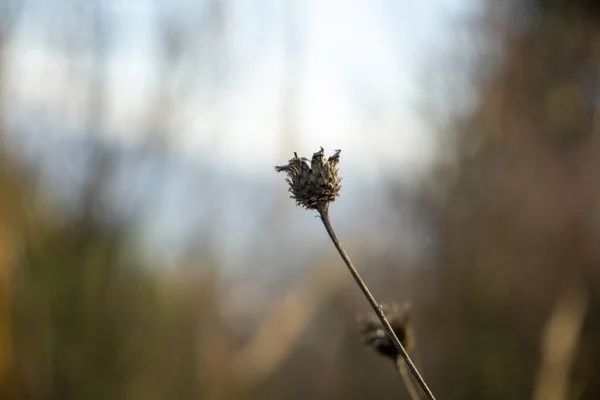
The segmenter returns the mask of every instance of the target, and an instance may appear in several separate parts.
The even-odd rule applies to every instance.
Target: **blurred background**
[[[295,151],[308,157],[322,145],[328,154],[341,148],[342,196],[330,207],[333,225],[379,302],[410,303],[416,362],[438,399],[515,399],[556,400],[600,398],[600,22],[600,8],[593,0],[422,0],[418,1],[364,0],[130,0],[0,0],[0,399],[327,399],[410,398],[392,363],[363,345],[356,317],[369,309],[314,214],[294,206],[282,177],[272,167],[286,163]]]

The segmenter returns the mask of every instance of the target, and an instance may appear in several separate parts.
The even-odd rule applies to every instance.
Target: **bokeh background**
[[[342,195],[330,208],[335,228],[379,302],[410,303],[416,362],[438,399],[600,399],[600,7],[592,0],[419,0],[235,0],[1,0],[0,11],[0,399],[332,399],[409,398],[392,364],[363,345],[356,317],[369,311],[314,213],[296,208],[272,166],[285,163],[295,150],[308,157],[322,145],[328,154],[341,147]]]

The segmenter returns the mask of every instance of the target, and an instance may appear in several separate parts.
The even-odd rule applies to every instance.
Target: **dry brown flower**
[[[408,366],[403,357],[389,336],[377,315],[372,313],[359,317],[359,321],[364,343],[377,351],[382,356],[393,360],[399,373],[403,380],[411,399],[416,400],[420,400],[421,396],[413,378],[409,373]],[[392,306],[384,305],[380,306],[385,312],[387,319],[397,338],[407,352],[411,352],[414,346],[414,337],[410,320],[410,304],[406,303],[401,307],[394,303]]]
[[[353,264],[338,238],[331,224],[328,211],[329,204],[339,195],[341,179],[338,175],[337,167],[341,150],[337,150],[326,162],[322,146],[319,152],[314,153],[309,166],[307,158],[299,158],[296,152],[287,165],[274,167],[277,172],[286,172],[288,176],[286,180],[290,186],[289,190],[292,194],[291,198],[295,199],[297,204],[307,209],[317,210],[327,232],[352,276],[370,305],[388,336],[388,342],[377,340],[383,346],[389,342],[396,350],[396,356],[398,368],[413,397],[418,394],[413,386],[408,373],[412,375],[428,399],[435,400],[434,396],[398,337],[395,330],[386,317],[381,306],[377,302],[369,290],[366,284]],[[385,350],[392,354],[390,350]]]
[[[277,172],[285,172],[289,176],[286,179],[289,185],[289,191],[293,194],[290,197],[296,200],[297,204],[307,209],[321,209],[326,210],[329,203],[334,201],[339,194],[341,187],[340,183],[341,179],[338,175],[338,170],[336,167],[339,161],[339,155],[342,150],[336,150],[334,154],[325,161],[324,150],[321,146],[320,151],[314,153],[309,165],[307,157],[300,158],[294,151],[294,157],[290,159],[287,165],[274,167]]]
[[[377,316],[371,312],[369,315],[359,317],[359,322],[361,325],[361,333],[365,344],[375,349],[379,354],[396,360],[400,354],[394,345]],[[383,310],[396,335],[407,351],[411,351],[414,344],[414,338],[410,321],[410,308],[407,304],[401,307],[395,304],[391,306],[382,305]]]

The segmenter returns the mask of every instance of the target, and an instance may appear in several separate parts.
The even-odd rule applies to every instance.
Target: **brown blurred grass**
[[[401,254],[362,254],[361,264],[379,271],[387,299],[403,300],[407,292],[413,296],[418,358],[440,399],[515,399],[544,398],[545,382],[561,383],[560,390],[551,389],[559,398],[595,400],[600,397],[600,348],[599,299],[598,204],[600,189],[600,142],[598,138],[598,98],[600,35],[596,16],[559,2],[537,14],[534,25],[514,31],[511,17],[498,26],[492,6],[486,16],[494,41],[502,43],[502,63],[478,85],[479,100],[473,111],[452,121],[448,163],[441,165],[421,191],[423,217],[431,226],[435,242],[430,263],[413,270],[398,264]],[[161,270],[151,268],[130,249],[131,227],[90,210],[102,209],[102,171],[90,179],[82,211],[65,216],[47,204],[35,173],[24,166],[17,151],[4,147],[0,132],[0,399],[147,399],[358,398],[406,396],[391,367],[361,346],[354,320],[361,300],[340,290],[345,271],[329,267],[329,261],[307,257],[306,273],[273,301],[262,319],[239,334],[223,314],[224,292],[219,262],[200,251]],[[556,305],[567,289],[574,286],[587,296],[584,308],[567,311]],[[548,354],[571,337],[570,356],[557,364],[548,361]],[[570,326],[570,334],[550,335],[546,343],[544,333]]]

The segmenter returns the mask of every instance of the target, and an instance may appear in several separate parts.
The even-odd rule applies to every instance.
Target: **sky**
[[[478,11],[473,0],[239,0],[222,2],[224,24],[219,36],[212,35],[205,1],[110,0],[101,2],[106,20],[106,68],[107,100],[101,139],[124,148],[136,148],[148,132],[148,112],[162,84],[169,82],[169,92],[178,95],[169,119],[170,173],[160,172],[160,165],[140,164],[119,182],[120,204],[135,211],[134,192],[143,198],[151,188],[150,207],[140,233],[146,246],[161,255],[198,234],[198,226],[204,226],[223,245],[222,254],[247,256],[255,247],[256,237],[274,206],[274,182],[282,197],[286,195],[283,179],[274,175],[273,166],[285,163],[295,151],[308,157],[322,145],[328,153],[341,148],[345,196],[336,202],[335,213],[367,206],[372,227],[391,222],[383,196],[372,193],[373,186],[393,178],[406,184],[417,183],[436,157],[438,139],[436,128],[418,106],[420,101],[439,94],[425,91],[433,79],[446,73],[450,66],[439,63],[439,55],[453,50],[457,21],[464,21]],[[36,159],[36,151],[64,146],[49,135],[75,139],[88,132],[86,102],[90,81],[100,69],[89,47],[89,20],[80,17],[96,3],[84,1],[30,0],[16,24],[8,48],[7,82],[8,116],[30,126],[31,158]],[[173,21],[191,40],[189,49],[172,70],[166,70],[156,28],[159,21]],[[78,144],[55,152],[54,165],[45,169],[60,179],[58,192],[63,198],[81,177]],[[306,238],[322,234],[312,216],[298,213],[295,227],[271,233],[284,246],[289,235],[307,233]],[[414,237],[420,235],[418,221],[404,224]],[[196,163],[200,172],[218,165],[216,175],[191,172]],[[454,91],[447,103],[458,104],[460,96]],[[249,216],[248,204],[263,204]],[[232,180],[218,185],[214,181],[226,177]],[[402,242],[412,243],[406,235]]]
[[[413,107],[427,93],[422,93],[423,68],[432,60],[430,56],[451,45],[454,22],[465,19],[476,7],[467,0],[421,0],[417,1],[367,0],[242,0],[224,3],[226,52],[219,53],[209,45],[199,49],[184,78],[195,90],[178,104],[174,113],[173,145],[181,156],[213,162],[227,161],[230,166],[251,174],[265,174],[291,150],[283,141],[282,101],[290,78],[297,95],[291,100],[292,144],[301,154],[310,154],[322,146],[329,152],[341,147],[348,159],[367,174],[393,169],[404,173],[407,177],[429,164],[435,155],[436,138],[427,122]],[[202,2],[143,0],[127,1],[113,0],[104,3],[109,23],[109,74],[110,96],[106,135],[112,140],[127,145],[136,144],[146,132],[140,125],[146,116],[148,100],[162,77],[157,60],[155,22],[163,18],[176,20],[193,35],[202,34],[204,8]],[[60,38],[54,38],[58,25],[75,33],[82,31],[82,21],[60,1],[45,1],[27,8],[13,41],[10,73],[14,74],[12,90],[21,104],[46,111],[48,115],[76,128],[82,121],[81,100],[85,95],[91,60],[86,50],[67,55],[60,48]],[[207,60],[223,54],[226,73],[215,89]]]

